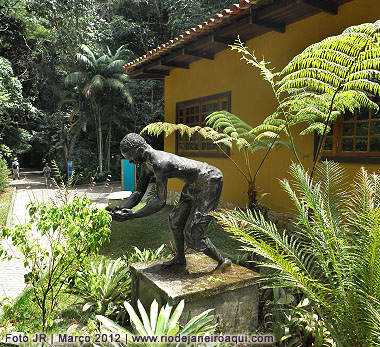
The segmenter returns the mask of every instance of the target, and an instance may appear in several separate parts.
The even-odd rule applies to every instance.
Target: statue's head
[[[125,136],[122,140],[120,144],[120,148],[122,155],[132,163],[136,164],[144,161],[143,155],[145,151],[147,144],[143,137],[135,133],[130,133]]]

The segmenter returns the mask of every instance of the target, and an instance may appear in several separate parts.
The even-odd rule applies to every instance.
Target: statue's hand
[[[113,220],[119,221],[123,221],[131,219],[135,218],[134,217],[133,215],[134,213],[132,210],[125,208],[121,209],[119,209],[117,210],[112,212],[112,216]]]
[[[118,206],[114,206],[110,207],[112,206],[107,206],[105,209],[110,212],[112,213],[110,214],[112,214],[117,211],[122,209],[122,208]]]

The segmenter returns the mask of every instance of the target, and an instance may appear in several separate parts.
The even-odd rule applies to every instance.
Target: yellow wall
[[[190,65],[190,70],[174,69],[165,80],[165,121],[170,122],[175,122],[175,107],[177,102],[189,100],[227,91],[231,91],[231,112],[244,120],[253,126],[260,124],[265,117],[275,110],[276,102],[269,84],[260,77],[259,71],[239,60],[239,54],[228,49],[215,55],[214,60],[201,60]],[[355,0],[339,7],[339,13],[335,16],[323,13],[314,16],[299,22],[287,26],[285,34],[272,32],[251,40],[246,43],[249,48],[255,51],[257,57],[264,55],[266,60],[271,62],[271,67],[275,67],[277,72],[281,69],[296,55],[309,45],[326,37],[341,33],[346,27],[367,22],[373,22],[380,18],[380,0]],[[294,158],[291,152],[286,149],[278,149],[271,152],[260,172],[256,184],[259,191],[269,193],[262,201],[278,211],[291,211],[290,201],[281,190],[277,179],[286,177],[289,165]],[[221,169],[224,175],[224,185],[221,199],[233,202],[243,206],[247,203],[245,180],[227,158],[202,158],[194,158],[206,162]],[[313,136],[302,137],[296,136],[296,144],[301,151],[300,156],[306,166],[311,166],[313,155]],[[173,135],[165,139],[165,151],[175,152],[175,139]],[[242,155],[233,148],[230,156],[244,167]],[[182,183],[173,180],[169,184],[169,190],[181,190]],[[259,152],[251,157],[253,161],[254,170],[264,153]],[[344,164],[349,168],[350,173],[356,172],[360,165],[350,164]],[[380,165],[368,165],[368,170],[378,170]],[[292,129],[295,134],[298,130]]]

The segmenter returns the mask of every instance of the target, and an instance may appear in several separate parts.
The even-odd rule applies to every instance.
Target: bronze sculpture
[[[162,209],[166,205],[167,189],[167,182],[169,178],[177,178],[185,182],[179,201],[169,216],[169,226],[173,233],[178,254],[172,259],[163,263],[164,268],[174,265],[186,265],[184,249],[184,242],[186,241],[187,246],[195,250],[200,251],[218,262],[217,269],[224,271],[226,267],[230,266],[231,262],[228,258],[224,258],[204,233],[206,227],[212,218],[206,214],[217,207],[222,188],[223,178],[220,170],[205,163],[178,156],[174,154],[153,149],[140,135],[131,132],[121,141],[120,148],[124,157],[132,163],[140,165],[141,173],[136,190],[122,207],[114,207],[111,211],[114,220],[121,221],[148,216]],[[156,197],[148,202],[144,207],[134,212],[130,209],[139,203],[144,195],[153,176],[156,180]]]

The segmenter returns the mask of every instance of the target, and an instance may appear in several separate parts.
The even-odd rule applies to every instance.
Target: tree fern
[[[264,260],[259,265],[275,271],[263,275],[261,281],[269,286],[280,287],[287,286],[302,292],[310,301],[314,310],[330,332],[337,346],[347,347],[354,346],[380,346],[380,209],[378,205],[380,176],[375,174],[369,175],[362,168],[351,187],[346,184],[346,174],[340,165],[332,162],[324,162],[318,165],[314,179],[298,165],[292,165],[291,169],[292,181],[283,180],[281,184],[295,205],[298,216],[297,231],[292,235],[278,231],[274,224],[266,221],[260,212],[222,210],[213,213],[223,228],[243,243],[243,249],[260,255]]]
[[[299,95],[307,91],[316,95],[324,95],[331,98],[329,107],[325,115],[325,128],[322,134],[316,158],[316,163],[319,159],[329,125],[336,119],[337,111],[342,113],[347,109],[352,112],[352,105],[358,108],[362,106],[373,108],[377,111],[379,106],[371,100],[371,96],[380,96],[380,86],[377,82],[379,78],[380,58],[380,21],[347,28],[342,34],[328,38],[310,46],[290,61],[288,65],[279,73],[279,80],[276,84],[276,93],[279,97],[284,92],[292,95],[292,99],[296,102]],[[309,132],[304,130],[303,134]]]
[[[279,145],[290,146],[288,142],[277,139],[277,133],[271,136],[277,140],[273,141],[261,138],[263,134],[255,135],[255,130],[249,125],[236,116],[226,111],[217,111],[206,117],[206,125],[211,125],[204,127],[196,126],[192,127],[182,124],[175,124],[164,122],[151,123],[144,128],[141,133],[146,132],[149,134],[157,136],[163,133],[168,136],[176,132],[181,136],[188,136],[190,139],[194,134],[198,134],[207,140],[210,140],[219,147],[238,169],[248,183],[247,195],[250,208],[254,209],[258,208],[256,199],[255,180],[260,168],[257,169],[255,174],[252,175],[249,154],[261,150],[265,150]],[[245,160],[245,171],[226,153],[222,146],[232,147],[233,143],[237,149],[243,153]],[[267,129],[274,128],[270,124]],[[271,137],[267,133],[266,137]]]
[[[306,48],[303,52],[295,57],[278,73],[273,73],[264,61],[258,61],[253,52],[249,52],[239,39],[230,47],[242,54],[242,60],[259,69],[265,80],[270,83],[279,103],[278,110],[264,121],[265,126],[272,125],[278,129],[273,128],[267,133],[264,127],[260,126],[254,129],[258,132],[264,130],[262,136],[273,138],[273,134],[279,134],[286,129],[291,143],[291,136],[290,127],[300,123],[307,123],[307,127],[300,132],[301,136],[316,131],[321,137],[315,163],[319,160],[326,136],[336,119],[347,110],[351,112],[356,108],[365,107],[378,110],[378,105],[372,101],[370,97],[380,95],[380,87],[378,83],[380,74],[380,21],[349,27],[339,35],[327,38]],[[310,175],[313,176],[315,164]]]

